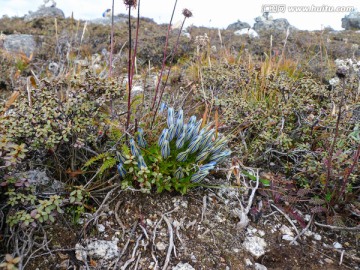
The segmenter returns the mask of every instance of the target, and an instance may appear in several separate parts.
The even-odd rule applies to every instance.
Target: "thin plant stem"
[[[169,66],[165,81],[161,90],[160,95],[155,111],[152,121],[151,126],[152,127],[160,105],[161,103],[162,97],[169,78],[172,66],[173,65],[171,65],[173,61],[177,51],[180,37],[182,31],[186,18],[187,17],[184,17],[180,30],[178,34],[175,46],[173,51],[172,56],[169,63],[170,63],[170,66]]]
[[[112,0],[112,7],[111,24],[111,38],[110,57],[110,62],[109,73],[109,77],[112,77],[112,65],[113,55],[114,39],[114,0]]]
[[[131,37],[131,6],[129,6],[128,9],[129,9],[128,14],[128,21],[129,41],[128,60],[128,93],[127,112],[126,131],[128,132],[129,127],[130,123],[131,105],[131,94],[132,84],[131,86],[132,81],[131,77],[132,61],[132,57],[131,50],[132,46]]]
[[[166,40],[164,48],[163,56],[163,60],[161,69],[160,74],[157,81],[157,85],[155,91],[153,101],[151,108],[151,111],[153,111],[155,106],[156,101],[162,76],[165,66],[165,64],[167,56],[167,51],[169,35],[171,27],[172,22],[174,15],[177,3],[177,0],[175,0],[175,1],[171,17],[170,22],[168,26],[166,37]]]
[[[339,134],[339,127],[342,114],[342,109],[344,101],[345,89],[345,79],[342,79],[342,94],[339,106],[339,111],[338,111],[336,124],[334,137],[329,151],[329,156],[327,160],[327,171],[325,187],[325,191],[328,191],[329,184],[331,180],[332,174],[332,160],[335,147]]]
[[[111,34],[110,57],[109,75],[110,79],[112,76],[112,68],[113,58],[114,40],[114,0],[112,0],[112,7],[111,24]],[[114,114],[113,111],[113,101],[111,97],[110,99],[110,111],[111,117],[112,119]]]
[[[343,195],[345,191],[346,186],[348,182],[350,175],[353,171],[354,170],[356,165],[358,165],[359,158],[360,154],[360,144],[359,142],[357,150],[354,155],[354,159],[352,164],[350,168],[347,169],[344,177],[341,189],[341,191],[338,197],[340,199]]]
[[[138,12],[137,19],[136,34],[134,50],[132,61],[132,66],[130,80],[131,80],[131,84],[132,86],[132,82],[134,74],[134,70],[136,62],[137,49],[138,45],[138,35],[140,23],[140,0],[138,0]]]

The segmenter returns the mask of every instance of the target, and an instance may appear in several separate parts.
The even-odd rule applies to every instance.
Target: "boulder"
[[[360,28],[360,12],[356,11],[352,11],[354,12],[351,12],[343,18],[342,19],[342,28],[344,28],[346,30],[359,30]]]
[[[43,7],[41,8],[35,12],[33,12],[29,11],[29,14],[25,16],[24,21],[29,22],[27,21],[32,21],[37,19],[49,17],[54,17],[65,18],[64,12],[62,10],[55,7]]]
[[[290,25],[290,23],[285,18],[281,18],[273,20],[257,20],[259,17],[254,20],[256,20],[256,24],[255,22],[253,29],[258,32],[261,31],[266,31],[270,30],[277,31],[286,31],[289,27],[294,29],[294,27]]]
[[[238,30],[245,29],[243,28],[248,29],[252,27],[247,23],[245,22],[241,22],[239,19],[237,22],[230,24],[227,28],[227,30],[236,30],[234,31]]]
[[[37,45],[35,41],[34,36],[30,35],[20,34],[14,34],[10,35],[6,35],[3,42],[3,46],[6,51],[13,53],[24,53],[29,58],[31,54],[35,52]]]
[[[106,25],[111,25],[112,22],[111,17],[104,17],[102,18],[98,18],[90,20],[89,23],[95,24]],[[123,17],[114,16],[114,24],[121,23],[127,23],[128,19]]]
[[[257,32],[255,30],[251,29],[240,29],[242,30],[238,30],[234,32],[234,34],[239,36],[240,35],[247,35],[252,38],[258,38],[259,36]]]

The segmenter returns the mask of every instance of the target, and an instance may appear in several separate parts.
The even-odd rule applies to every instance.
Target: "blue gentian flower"
[[[143,148],[146,148],[147,144],[146,140],[144,138],[144,133],[142,128],[138,128],[138,135],[137,137],[138,141],[138,145]]]
[[[189,154],[189,149],[187,149],[187,150],[178,154],[176,160],[180,162],[182,162],[186,160]]]
[[[164,129],[163,130],[158,142],[158,144],[161,148],[163,142],[168,139],[168,131],[170,131],[166,128]]]
[[[161,154],[164,159],[167,159],[169,157],[170,153],[170,149],[169,142],[168,140],[164,140],[161,146]]]
[[[120,177],[124,178],[126,174],[127,173],[125,167],[124,169],[123,163],[120,162],[117,166],[118,174],[119,172]]]
[[[140,155],[137,157],[138,161],[138,166],[140,169],[144,167],[145,169],[147,166],[142,155]]]
[[[131,138],[130,141],[130,149],[133,156],[138,157],[136,156],[140,155],[140,152],[133,138]]]
[[[171,106],[170,108],[169,106],[168,111],[167,124],[169,128],[172,124],[175,124],[174,115],[174,110]]]

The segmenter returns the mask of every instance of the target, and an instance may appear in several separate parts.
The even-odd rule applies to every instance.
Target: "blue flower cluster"
[[[163,160],[168,159],[172,151],[177,152],[176,159],[179,163],[185,162],[190,155],[195,158],[195,162],[201,164],[208,161],[208,164],[200,165],[199,168],[191,177],[191,182],[199,182],[204,179],[215,166],[225,160],[232,153],[227,147],[227,140],[224,136],[220,135],[216,138],[215,133],[215,129],[210,129],[211,123],[201,129],[202,119],[197,121],[196,116],[191,116],[187,123],[184,123],[183,109],[176,112],[170,106],[167,110],[167,128],[164,128],[158,140],[158,144],[161,150]],[[136,157],[139,168],[146,167],[144,160],[134,140],[130,139],[130,148],[132,155]],[[137,138],[137,142],[140,147],[145,148],[147,144],[144,138],[143,130],[139,128]],[[184,170],[180,165],[174,173],[175,178],[180,179],[184,178],[185,174]],[[119,175],[124,176],[126,172],[123,166],[123,162],[120,162],[118,166]],[[176,149],[171,150],[169,145],[175,145]],[[166,107],[160,109],[162,113],[165,111]]]

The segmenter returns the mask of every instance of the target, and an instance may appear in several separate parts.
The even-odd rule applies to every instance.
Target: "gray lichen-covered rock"
[[[15,174],[16,178],[21,180],[28,181],[30,185],[34,186],[36,189],[36,193],[38,194],[49,195],[58,194],[64,191],[65,187],[65,185],[61,182],[57,180],[53,179],[52,179],[47,175],[45,171],[35,170],[30,170],[28,171]]]
[[[359,30],[360,28],[360,12],[352,11],[354,12],[351,12],[343,18],[342,19],[342,28],[345,28],[345,30]]]
[[[42,8],[41,8],[35,12],[31,12],[31,10],[28,15],[25,16],[24,20],[27,21],[31,21],[37,19],[49,17],[56,17],[65,18],[64,12],[62,10],[55,7],[44,7]]]
[[[12,35],[7,35],[4,40],[3,42],[3,46],[6,51],[14,53],[23,53],[27,55],[28,57],[33,53],[35,52],[37,45],[35,40],[33,36],[31,35],[18,34],[14,34]]]
[[[95,24],[106,25],[111,25],[112,21],[110,17],[106,17],[104,18],[100,18],[94,19],[89,21],[89,23]],[[122,17],[114,16],[114,24],[121,23],[127,23],[127,18]]]
[[[195,270],[195,268],[193,268],[190,264],[186,263],[178,263],[174,268],[173,266],[172,270]]]
[[[294,27],[290,25],[290,23],[284,18],[279,18],[281,19],[269,20],[257,20],[255,24],[254,25],[253,29],[258,32],[261,31],[266,31],[270,30],[279,31],[286,31],[289,27],[293,29],[294,29]]]
[[[240,30],[245,28],[248,29],[252,27],[247,23],[245,22],[241,22],[239,19],[237,22],[230,24],[227,28],[227,30]]]

